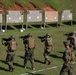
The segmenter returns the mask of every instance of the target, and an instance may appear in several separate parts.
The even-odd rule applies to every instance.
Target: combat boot
[[[48,61],[48,65],[52,64],[50,63],[52,62]]]
[[[14,70],[14,68],[12,68],[12,73]]]
[[[12,72],[12,68],[10,68],[9,71]]]
[[[32,68],[32,70],[35,70],[35,68]]]
[[[12,66],[9,71],[12,72],[14,71],[14,68]]]
[[[26,66],[23,66],[23,68],[26,68]]]

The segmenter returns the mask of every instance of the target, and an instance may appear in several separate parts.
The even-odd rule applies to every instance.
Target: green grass
[[[48,26],[46,29],[42,30],[38,28],[32,27],[34,28],[30,28],[22,33],[20,33],[18,29],[14,30],[8,30],[8,31],[4,33],[0,33],[0,60],[3,60],[1,61],[0,62],[0,75],[18,75],[29,72],[33,72],[32,71],[30,68],[30,64],[28,61],[27,67],[29,68],[24,69],[23,67],[22,69],[23,63],[23,59],[19,57],[21,56],[23,57],[25,52],[24,50],[24,46],[22,42],[22,39],[19,38],[19,36],[25,35],[29,33],[32,33],[35,38],[36,42],[35,57],[35,59],[40,61],[43,62],[44,58],[43,59],[44,45],[40,40],[39,38],[38,40],[38,36],[43,35],[45,35],[47,33],[51,34],[53,38],[54,49],[51,53],[50,59],[52,62],[50,66],[46,65],[43,64],[39,62],[35,62],[35,66],[36,70],[44,69],[58,65],[61,65],[63,62],[62,58],[61,60],[62,55],[61,51],[62,53],[65,49],[63,45],[63,41],[66,40],[66,36],[64,34],[71,32],[75,30],[76,30],[76,24],[75,24],[72,26],[63,24],[61,27],[62,28],[51,27],[53,26]],[[75,5],[76,7],[76,1],[74,0],[60,0],[62,1],[58,0],[25,0],[27,1],[23,0],[3,0],[3,2],[7,9],[9,5],[13,6],[14,2],[16,1],[20,3],[24,6],[28,6],[29,8],[28,1],[31,2],[32,2],[39,8],[43,7],[41,6],[46,6],[45,4],[51,5],[55,8],[60,12],[62,11],[60,10],[68,9],[72,9],[73,13],[74,21],[76,18],[76,10]],[[8,68],[7,64],[3,63],[5,62],[6,54],[6,47],[1,44],[1,38],[7,38],[11,35],[15,35],[14,36],[16,39],[18,43],[17,51],[16,54],[14,62],[15,63],[14,67],[15,65],[15,71],[12,73],[11,73],[7,71],[4,70],[8,70]],[[59,74],[61,67],[56,68],[58,69],[47,70],[42,72],[38,72],[38,73],[32,75],[42,75],[40,74],[45,75],[59,75]],[[73,67],[74,69],[74,74],[76,74],[76,64],[72,65],[75,67]],[[5,20],[3,17],[4,23],[3,21],[3,25],[5,25]],[[30,25],[33,23],[29,23]],[[33,74],[28,74],[31,75]]]
[[[1,44],[1,41],[0,44],[0,51],[1,49],[0,54],[0,60],[3,60],[0,62],[0,68],[3,68],[1,69],[0,70],[0,74],[3,75],[18,75],[29,72],[32,72],[31,68],[30,70],[31,67],[29,62],[28,61],[27,67],[29,68],[24,69],[23,67],[22,69],[23,63],[23,59],[19,57],[22,56],[23,58],[24,54],[25,50],[24,52],[24,46],[22,42],[22,39],[19,38],[19,36],[25,35],[29,33],[32,33],[34,37],[36,42],[35,57],[36,60],[43,62],[44,58],[43,59],[44,45],[40,40],[39,38],[38,40],[38,36],[42,35],[42,36],[46,34],[47,33],[51,34],[53,38],[54,49],[51,53],[50,60],[52,61],[51,65],[48,66],[48,65],[43,64],[39,62],[35,62],[35,66],[36,70],[38,70],[45,69],[50,67],[57,66],[61,65],[63,62],[62,58],[61,60],[62,55],[61,51],[62,53],[65,49],[63,45],[63,41],[66,40],[67,37],[63,34],[65,34],[73,31],[76,30],[76,25],[72,26],[63,25],[61,28],[57,28],[55,27],[49,26],[49,28],[47,28],[43,30],[42,30],[38,28],[32,28],[34,29],[30,28],[31,29],[24,31],[26,32],[20,33],[19,30],[9,30],[5,33],[1,33],[0,36],[0,42],[2,37],[3,39],[3,37],[7,38],[11,35],[13,35],[16,39],[18,43],[17,51],[16,54],[14,62],[15,63],[14,68],[15,66],[15,71],[12,73],[11,73],[7,71],[4,70],[8,70],[8,68],[7,64],[6,64],[3,62],[2,61],[5,61],[6,53],[6,47]],[[32,75],[35,75],[39,74],[48,75],[59,75],[59,74],[61,67],[56,68],[58,69],[46,70],[48,71],[39,72],[35,74]],[[76,70],[76,64],[74,64],[74,73],[76,73],[75,68]]]
[[[14,0],[4,0],[2,1],[4,6],[5,6],[5,7],[7,10],[9,6],[12,6],[13,8],[14,4]]]
[[[14,0],[23,6],[24,8],[24,6],[28,6],[28,0],[24,1],[26,0]]]

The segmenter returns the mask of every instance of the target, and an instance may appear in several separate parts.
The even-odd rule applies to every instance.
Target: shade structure
[[[2,31],[2,10],[0,10],[0,31]]]
[[[63,21],[71,21],[71,25],[72,24],[73,16],[72,15],[72,11],[70,10],[63,10],[61,13],[61,25]]]
[[[24,11],[22,10],[10,10],[9,12],[9,9],[6,13],[6,28],[5,28],[7,31],[7,23],[22,23],[23,25],[24,19]],[[23,26],[22,25],[22,27],[23,27]]]
[[[54,22],[58,23],[58,11],[44,11],[44,16],[45,14],[44,19],[44,24],[46,25],[47,22],[51,22],[50,23]]]
[[[26,27],[27,25],[26,30],[28,27],[28,23],[31,22],[41,22],[42,24],[42,10],[27,10],[27,23]]]

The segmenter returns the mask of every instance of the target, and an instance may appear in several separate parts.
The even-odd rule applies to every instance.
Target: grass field
[[[28,61],[27,68],[25,69],[21,66],[23,66],[23,62],[24,52],[25,52],[24,50],[24,46],[22,42],[22,39],[19,38],[20,36],[25,35],[29,33],[32,33],[35,38],[36,42],[35,57],[35,65],[36,71],[39,70],[48,68],[56,66],[60,66],[63,62],[62,58],[60,57],[62,57],[62,53],[65,49],[63,43],[63,41],[65,41],[67,37],[66,38],[65,34],[73,31],[76,30],[76,25],[70,26],[71,25],[67,26],[69,25],[64,25],[60,28],[53,27],[48,25],[48,27],[46,29],[42,30],[38,28],[32,28],[34,29],[30,28],[30,29],[23,32],[24,33],[19,32],[19,30],[9,30],[5,33],[0,33],[0,42],[1,40],[1,38],[6,37],[4,38],[8,38],[11,34],[12,36],[13,34],[16,39],[18,43],[18,46],[14,62],[15,71],[12,73],[11,73],[7,71],[8,69],[7,63],[6,65],[5,63],[6,51],[6,47],[1,44],[1,42],[0,43],[0,51],[1,49],[0,54],[0,61],[1,59],[0,64],[0,75],[20,75],[25,73],[32,72],[30,65],[30,64]],[[38,40],[38,36],[42,36],[46,34],[46,33],[50,33],[52,35],[53,39],[54,49],[51,53],[50,57],[51,63],[52,61],[51,65],[47,66],[49,65],[42,64],[43,60],[44,60],[43,55],[44,49],[44,45],[40,40],[39,38]],[[59,75],[59,74],[61,67],[56,68],[58,69],[45,70],[41,72],[37,72],[36,74],[28,74],[31,75]],[[74,73],[76,73],[76,64],[74,64]]]
[[[59,75],[60,69],[61,71],[61,66],[59,66],[63,64],[62,55],[62,54],[65,49],[63,43],[63,41],[65,41],[67,37],[68,36],[65,36],[66,33],[73,32],[75,29],[76,31],[76,23],[73,24],[73,26],[69,25],[69,22],[66,26],[66,23],[61,26],[62,27],[56,28],[56,25],[55,28],[52,24],[50,25],[48,24],[46,28],[46,29],[41,30],[40,28],[36,28],[34,27],[30,28],[22,33],[18,31],[20,30],[16,28],[15,30],[9,29],[8,30],[8,31],[4,33],[0,33],[0,75]],[[61,10],[68,9],[72,9],[73,13],[73,17],[75,21],[76,19],[76,1],[74,0],[60,0],[62,1],[58,0],[26,0],[26,3],[25,0],[3,0],[3,2],[7,9],[9,5],[10,6],[11,5],[12,7],[15,1],[16,1],[22,4],[23,5],[27,6],[28,5],[28,1],[33,2],[38,8],[42,8],[40,7],[45,6],[45,3],[49,5],[51,5],[59,11],[60,14]],[[28,61],[27,67],[25,70],[23,67],[23,62],[24,58],[23,60],[24,54],[25,52],[23,43],[22,39],[19,38],[20,36],[28,34],[28,33],[32,33],[34,37],[36,42],[35,57],[35,66],[36,70],[34,74],[30,73],[34,71],[31,70],[30,64]],[[11,73],[7,71],[8,69],[8,67],[6,63],[5,64],[6,52],[6,48],[5,46],[1,44],[1,39],[3,38],[7,38],[11,35],[13,35],[16,39],[18,43],[18,45],[15,57],[14,63],[15,71],[12,73]],[[54,49],[51,53],[50,55],[50,59],[52,63],[50,65],[46,65],[42,63],[44,59],[43,55],[44,49],[44,45],[40,40],[39,38],[38,40],[38,36],[43,36],[47,33],[51,34],[53,39]],[[75,67],[73,67],[74,69],[74,75],[76,74],[76,64],[72,65]],[[58,68],[52,69],[51,68],[55,66],[58,66]],[[5,25],[5,22],[3,22],[3,25]],[[44,70],[40,72],[39,72],[40,70]],[[12,24],[11,24],[9,25],[14,25]],[[24,73],[29,73],[27,74]],[[31,24],[30,22],[29,24]],[[51,69],[48,69],[49,68]]]

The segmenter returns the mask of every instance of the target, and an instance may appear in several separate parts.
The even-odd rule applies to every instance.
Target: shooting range
[[[2,10],[0,10],[0,31],[2,31]]]
[[[72,15],[72,11],[70,10],[63,10],[61,14],[61,24],[62,26],[62,22],[65,21],[71,21],[71,26],[72,24],[72,19],[73,21]]]
[[[26,30],[28,27],[28,23],[31,22],[41,22],[41,26],[42,24],[42,10],[28,10],[27,13],[27,21]]]
[[[45,16],[44,21],[44,25],[46,25],[46,22],[52,22],[50,23],[55,22],[58,24],[58,11],[45,11]]]
[[[15,11],[11,10],[13,11],[7,11],[6,16],[6,26],[5,30],[7,30],[7,24],[10,23],[22,23],[22,28],[23,28],[24,16],[24,11],[23,10]]]

